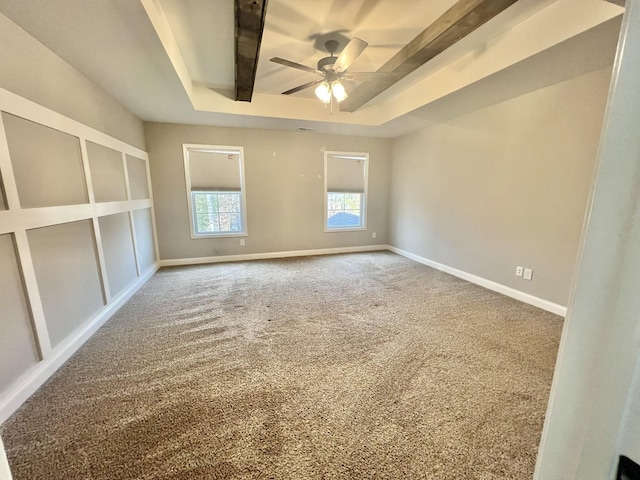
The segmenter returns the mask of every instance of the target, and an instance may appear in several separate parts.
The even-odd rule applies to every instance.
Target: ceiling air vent
[[[306,132],[313,131],[313,129],[312,128],[304,127],[298,127],[298,129],[297,130],[301,132]]]

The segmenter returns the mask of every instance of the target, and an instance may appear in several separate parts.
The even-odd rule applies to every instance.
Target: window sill
[[[191,232],[191,239],[209,239],[226,238],[230,238],[247,237],[249,233],[243,232],[234,232],[232,233],[228,233],[206,234],[200,234],[196,235]]]
[[[366,227],[348,227],[342,228],[338,227],[330,228],[330,229],[325,227],[324,231],[325,233],[346,232],[362,231],[366,231]]]

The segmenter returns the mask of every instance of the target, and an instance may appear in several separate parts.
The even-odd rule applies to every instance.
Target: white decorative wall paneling
[[[31,327],[39,351],[40,361],[22,372],[15,382],[0,386],[0,423],[4,421],[41,385],[125,302],[150,278],[160,265],[148,157],[146,152],[8,91],[0,88],[0,173],[7,210],[0,209],[0,234],[10,234],[15,241],[16,259],[21,274],[31,320]],[[36,236],[27,234],[31,230],[87,220],[91,221],[91,233],[103,303],[99,310],[73,325],[73,331],[52,345],[46,312],[38,282],[43,282],[43,275],[39,279],[29,239],[47,237],[46,233]],[[25,181],[16,178],[11,155],[16,139],[10,139],[1,113],[12,115],[77,138],[80,148],[81,166],[86,188],[87,203],[68,205],[50,205],[33,208],[21,208],[19,182]],[[106,216],[125,213],[129,218],[128,232],[121,221],[115,223],[122,232],[109,238],[132,243],[121,251],[134,250],[136,277],[132,282],[126,277],[127,286],[120,281],[117,291],[111,291],[107,265],[116,270],[113,253],[107,263],[99,219]],[[104,155],[113,157],[114,152],[121,154],[122,177],[125,181],[126,200],[97,202],[94,186],[99,177],[92,178],[90,152],[87,142],[116,151]],[[136,180],[142,181],[141,164],[127,165],[128,160],[145,162],[146,190],[144,184],[137,186],[138,197],[148,194],[148,198],[132,199],[132,189],[129,183],[129,167],[137,168]],[[35,171],[28,181],[41,182],[53,181]],[[140,244],[148,250],[144,266],[141,261]],[[52,302],[50,293],[56,291],[49,282],[45,291],[49,292],[48,302]],[[59,273],[61,280],[76,273],[63,271]],[[146,220],[136,227],[136,211],[142,211],[137,217]],[[131,273],[133,266],[130,254],[121,262],[129,262]],[[102,186],[108,189],[109,185],[103,181]],[[85,272],[96,271],[95,266]],[[119,250],[111,245],[112,252]],[[144,227],[149,224],[151,231]],[[75,267],[83,268],[83,263]]]

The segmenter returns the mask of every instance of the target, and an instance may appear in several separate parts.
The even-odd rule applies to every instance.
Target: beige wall
[[[0,44],[2,48],[0,55],[0,87],[10,91],[139,148],[145,148],[142,122],[114,99],[6,17],[0,13]]]
[[[137,277],[136,265],[129,214],[125,213],[115,214],[98,218],[101,237],[110,292],[112,296],[116,296],[132,283]]]
[[[636,376],[633,384],[630,388],[628,394],[628,403],[625,421],[622,427],[623,433],[621,437],[620,448],[620,453],[627,456],[637,462],[640,462],[640,378]],[[637,349],[633,352],[628,352],[630,357],[634,352],[637,359],[639,355]],[[640,363],[636,368],[640,368]],[[617,354],[621,355],[622,351]]]
[[[51,345],[55,347],[81,326],[104,306],[104,301],[91,220],[78,221],[28,230],[27,236],[41,300]]]
[[[388,187],[390,150],[390,140],[382,139],[292,132],[148,123],[145,127],[153,188],[161,259],[172,259],[368,245],[386,244]],[[241,248],[239,238],[191,239],[190,235],[182,149],[182,143],[244,146],[248,228],[245,246]],[[325,233],[323,226],[324,158],[323,149],[333,151],[370,152],[367,227],[365,231]],[[374,231],[378,234],[376,239],[371,239]]]
[[[428,259],[499,283],[562,305],[566,305],[593,174],[611,69],[605,68],[437,124],[394,140],[390,208],[390,240],[392,245]],[[531,282],[514,276],[517,265],[533,268],[534,272]]]
[[[0,370],[0,392],[9,387],[20,375],[39,361],[39,356],[35,339],[32,329],[28,303],[23,287],[22,278],[12,236],[8,234],[0,235],[0,305],[2,305],[2,312],[0,316]]]
[[[21,207],[28,208],[88,203],[87,191],[81,153],[80,141],[77,137],[16,116],[2,112],[2,119],[12,164]]]

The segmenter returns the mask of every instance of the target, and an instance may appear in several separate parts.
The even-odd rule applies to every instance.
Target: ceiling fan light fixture
[[[347,98],[348,96],[344,87],[338,80],[336,80],[332,82],[331,86],[331,90],[337,102],[341,102]]]
[[[348,98],[346,90],[340,80],[343,76],[346,81],[354,79],[371,80],[380,72],[360,72],[356,74],[348,74],[348,69],[353,62],[363,51],[368,46],[367,42],[354,37],[345,46],[338,57],[334,56],[339,44],[336,40],[328,40],[324,45],[330,55],[319,60],[315,69],[311,67],[278,57],[273,57],[269,60],[278,64],[316,74],[321,76],[321,80],[310,81],[281,93],[285,95],[290,95],[316,85],[315,92],[316,97],[324,104],[333,106],[333,98],[339,103]],[[383,75],[390,75],[388,72]]]
[[[319,100],[325,104],[328,104],[331,100],[331,96],[332,92],[331,87],[328,82],[324,81],[318,85],[315,90],[315,94]]]

